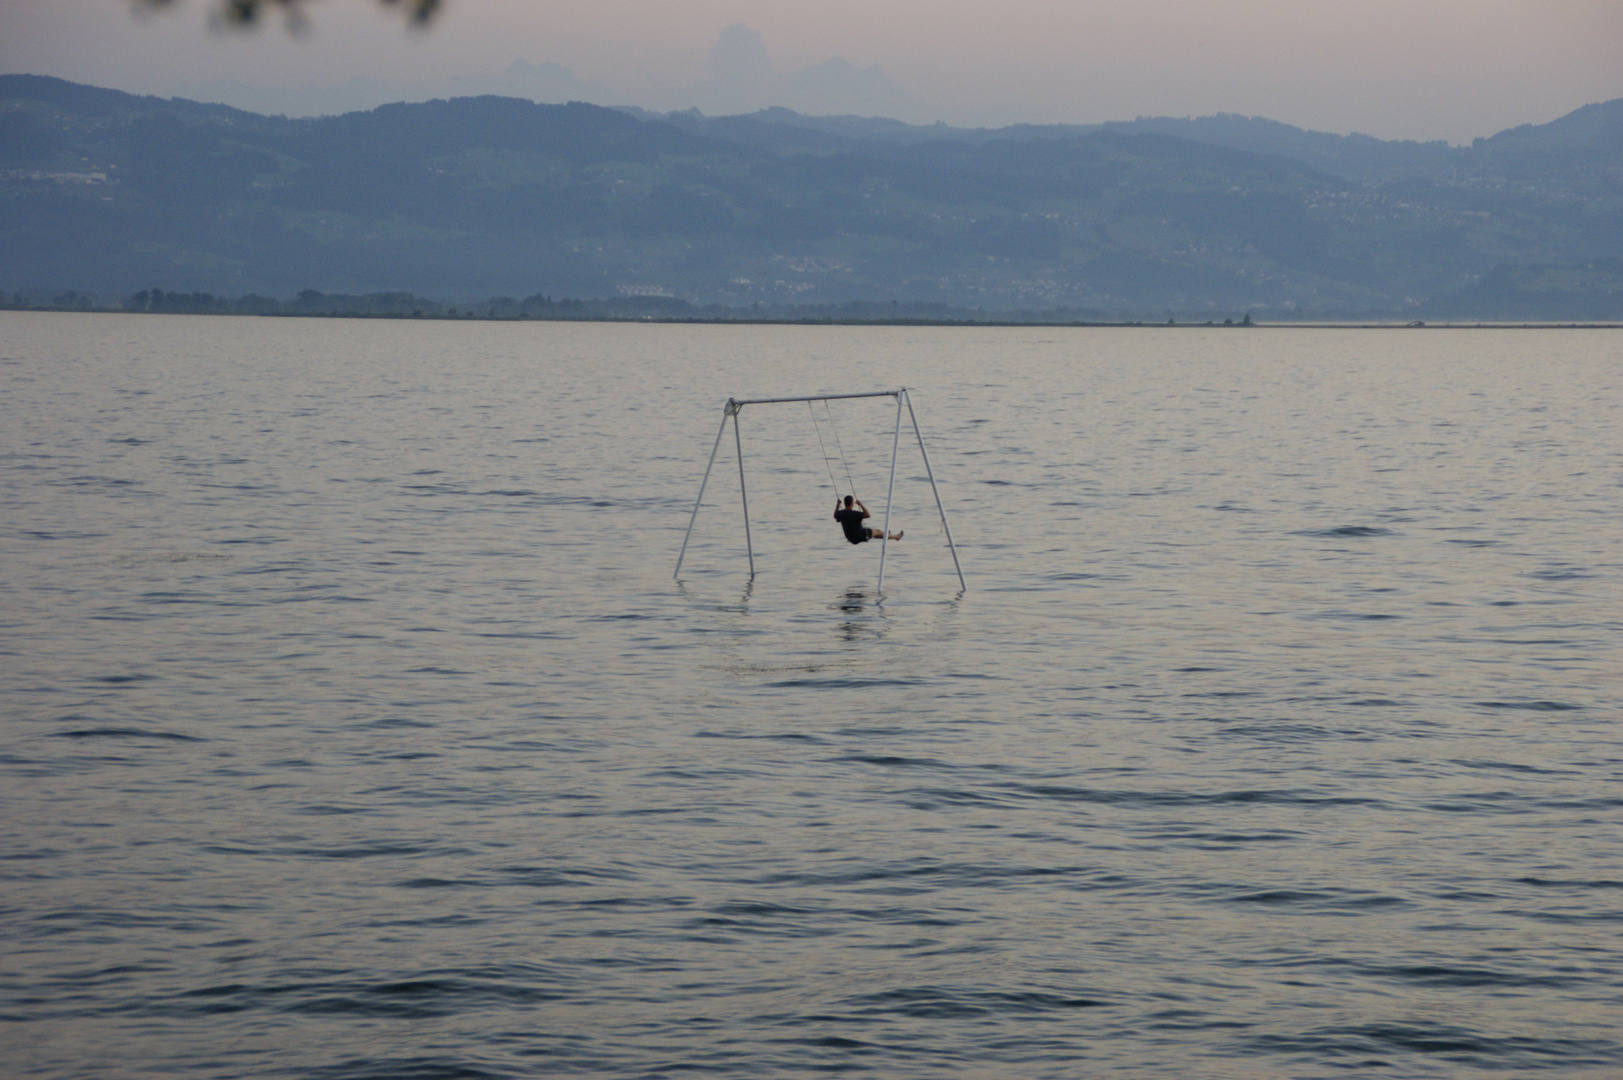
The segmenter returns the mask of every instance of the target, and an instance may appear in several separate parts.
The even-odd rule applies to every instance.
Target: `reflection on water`
[[[847,643],[882,640],[884,633],[884,614],[877,595],[871,598],[861,590],[849,589],[832,605],[848,617],[839,624],[839,632],[842,640]]]
[[[865,1071],[877,1076],[1607,1076],[1617,1072],[1618,813],[1620,372],[1615,334],[506,325],[50,315],[0,312],[0,683],[6,804],[3,1002],[9,1072],[37,1076],[763,1076]],[[753,421],[746,458],[756,575],[747,567],[734,461],[719,458],[679,581],[670,580],[721,400],[904,385],[912,390],[970,585],[961,592],[921,464],[901,460],[883,597],[876,592],[877,551],[847,545],[828,521],[829,477],[807,414]],[[880,515],[895,410],[852,401],[836,414],[850,485]]]

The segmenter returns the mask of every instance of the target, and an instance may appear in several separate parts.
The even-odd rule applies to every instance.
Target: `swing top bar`
[[[862,393],[816,395],[812,396],[757,399],[728,399],[729,406],[738,407],[755,404],[810,402],[860,398],[890,397],[894,398],[905,392],[905,387],[892,390]]]

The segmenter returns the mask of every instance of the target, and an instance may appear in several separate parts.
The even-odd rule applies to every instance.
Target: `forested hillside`
[[[1623,101],[1589,107],[1548,125],[1511,130],[1462,148],[1326,135],[1241,117],[975,132],[771,111],[746,117],[649,116],[579,104],[551,105],[488,97],[392,106],[331,118],[290,120],[19,75],[0,77],[0,290],[77,290],[112,298],[147,289],[286,296],[308,289],[354,293],[399,291],[444,298],[669,296],[734,305],[894,300],[996,310],[1065,307],[1124,317],[1447,315],[1453,305],[1475,317],[1539,318],[1541,309],[1623,315]]]

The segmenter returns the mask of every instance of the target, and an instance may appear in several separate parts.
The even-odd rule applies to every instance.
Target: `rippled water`
[[[880,1077],[1614,1077],[1623,1072],[1623,739],[1620,735],[1623,337],[1613,332],[950,329],[396,323],[0,313],[0,770],[6,827],[0,837],[0,1046],[10,1075],[110,1077],[801,1077],[843,1071]],[[815,430],[805,406],[749,407],[741,417],[758,575],[747,577],[734,457],[721,458],[679,583],[670,574],[725,397],[889,388],[911,386],[970,584],[961,596],[916,454],[903,444],[884,597],[873,591],[878,551],[842,542],[816,434],[837,435],[863,500],[882,513],[893,404],[850,402]]]

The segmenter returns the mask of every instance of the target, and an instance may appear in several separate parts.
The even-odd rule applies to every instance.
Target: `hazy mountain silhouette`
[[[712,77],[674,94],[683,104],[710,114],[745,112],[763,107],[781,107],[811,113],[863,113],[869,115],[911,113],[919,106],[877,66],[859,68],[840,57],[790,73],[777,72],[758,32],[740,22],[724,28],[712,52]]]
[[[541,103],[588,102],[603,105],[624,105],[633,98],[668,108],[698,108],[710,114],[747,112],[765,107],[783,107],[813,114],[843,114],[920,116],[924,109],[876,65],[861,68],[838,56],[795,71],[779,72],[758,33],[744,23],[724,27],[711,51],[711,76],[687,86],[642,86],[636,93],[585,79],[565,64],[516,59],[502,71],[426,80],[405,72],[395,80],[358,76],[338,83],[264,87],[228,77],[183,87],[181,96],[268,115],[315,117],[369,110],[390,103],[427,101],[435,98],[490,95],[518,97]]]

